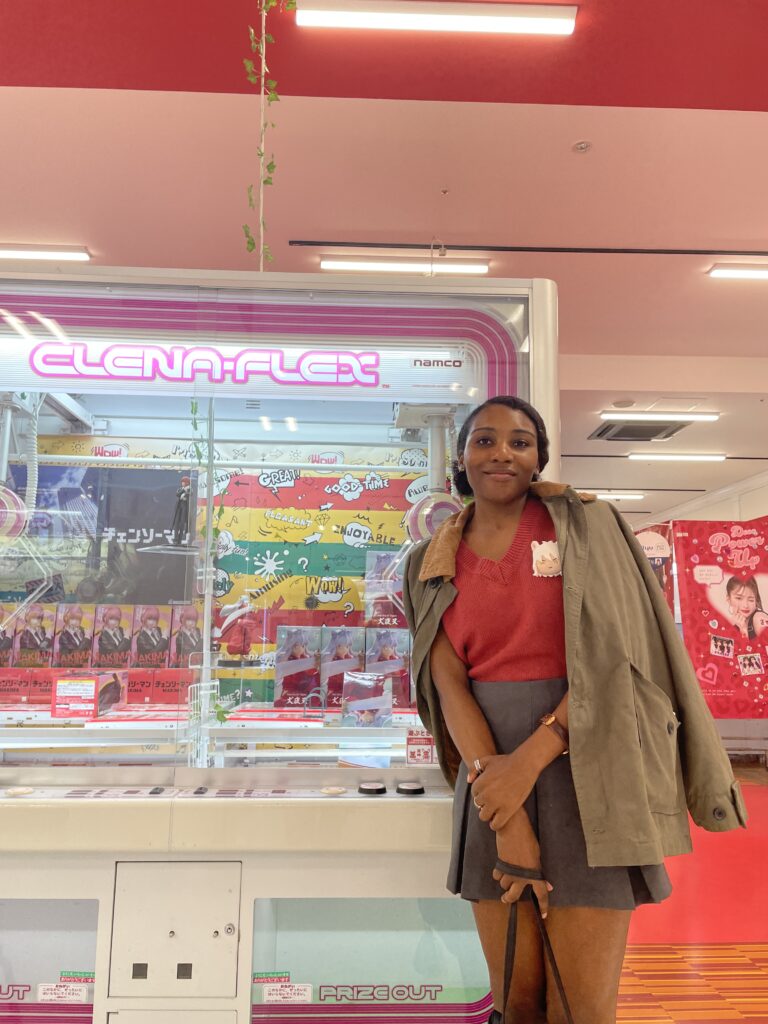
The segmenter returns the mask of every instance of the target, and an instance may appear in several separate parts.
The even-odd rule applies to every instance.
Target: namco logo
[[[460,368],[463,366],[463,360],[459,359],[413,359],[413,367],[437,368],[439,367]]]
[[[92,455],[98,457],[110,457],[115,458],[128,456],[129,452],[128,446],[124,444],[111,443],[103,445],[94,445],[91,450]]]

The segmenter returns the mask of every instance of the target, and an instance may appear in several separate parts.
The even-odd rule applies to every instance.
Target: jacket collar
[[[451,580],[455,575],[456,555],[465,529],[474,514],[474,503],[470,503],[460,512],[453,514],[437,529],[429,544],[423,560],[418,579],[423,582],[438,577]],[[547,481],[537,481],[531,483],[530,492],[545,502],[560,498],[589,502],[596,501],[595,495],[576,492],[568,485]]]

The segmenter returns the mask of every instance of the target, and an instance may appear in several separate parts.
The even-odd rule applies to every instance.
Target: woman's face
[[[299,643],[295,643],[291,649],[291,655],[294,659],[303,658],[306,654],[306,645]]]
[[[508,503],[525,494],[538,467],[538,452],[535,426],[526,414],[503,405],[491,405],[478,414],[472,423],[464,451],[458,462],[465,470],[476,499],[501,504]]]
[[[735,614],[739,614],[747,616],[751,615],[757,609],[757,601],[754,593],[749,587],[741,586],[732,591],[730,598],[730,602]]]
[[[395,650],[393,646],[388,644],[384,644],[381,649],[381,654],[384,659],[391,659],[395,653]]]
[[[42,623],[41,617],[37,615],[31,616],[27,619],[27,624],[31,629],[36,630],[40,628]]]
[[[156,618],[148,618],[146,621],[146,627],[149,629],[156,629],[158,621]]]
[[[351,653],[349,645],[345,643],[336,644],[335,653],[335,658],[338,660],[346,659],[350,657]]]
[[[117,618],[111,617],[106,620],[106,624],[108,628],[113,630],[119,627],[121,619]]]
[[[69,626],[72,628],[80,628],[82,621],[80,617],[76,616],[70,616],[69,621]]]

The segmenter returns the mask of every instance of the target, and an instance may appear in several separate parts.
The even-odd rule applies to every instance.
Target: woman
[[[737,785],[653,572],[639,544],[614,508],[560,485],[536,482],[548,459],[548,438],[540,415],[521,399],[500,396],[473,410],[460,432],[454,475],[458,490],[473,501],[409,554],[404,589],[404,606],[414,636],[412,662],[420,715],[435,739],[443,772],[455,786],[454,833],[448,888],[472,901],[480,940],[488,963],[495,1008],[490,1020],[502,1020],[506,936],[510,905],[520,900],[507,1019],[519,1024],[564,1020],[536,927],[529,885],[538,897],[575,1021],[613,1024],[628,928],[635,905],[663,900],[671,892],[663,857],[691,851],[685,793],[695,822],[717,832],[745,824],[746,816]],[[527,871],[540,872],[544,879],[530,883]]]
[[[768,624],[768,614],[764,611],[758,585],[754,576],[743,578],[732,576],[726,584],[726,595],[730,614],[742,637],[749,639],[754,639],[762,634]]]

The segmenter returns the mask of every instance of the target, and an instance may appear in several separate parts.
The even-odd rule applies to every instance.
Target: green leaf
[[[270,263],[273,262],[274,258],[269,245],[264,244],[262,248],[262,252],[265,260]]]
[[[284,10],[288,11],[292,11],[296,9],[297,5],[296,0],[285,0]]]
[[[248,252],[251,253],[255,251],[256,247],[256,241],[249,226],[244,223],[243,229],[246,240],[246,247]]]
[[[267,174],[271,175],[275,172],[276,166],[274,159],[271,159],[269,163],[266,166]]]
[[[274,38],[271,34],[267,33],[266,33],[264,37],[264,42],[267,44],[272,44],[275,42]]]
[[[268,105],[279,101],[279,96],[276,92],[272,91],[267,93],[267,99]]]
[[[203,453],[201,447],[195,440],[193,443],[193,447],[198,464],[201,465],[203,461]]]
[[[258,52],[261,43],[255,29],[249,25],[249,35],[251,48],[253,52]]]
[[[274,91],[277,86],[277,81],[272,79],[268,79],[266,84],[269,91]]]
[[[253,184],[249,185],[247,190],[249,207],[252,209],[256,208],[254,197],[254,188]]]
[[[220,724],[224,724],[228,719],[227,713],[223,706],[219,702],[215,702],[213,710],[214,710],[216,719]]]

